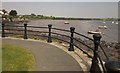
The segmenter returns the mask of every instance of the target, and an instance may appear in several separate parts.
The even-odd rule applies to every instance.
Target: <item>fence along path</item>
[[[69,46],[68,51],[74,51],[74,47],[76,47],[80,50],[90,58],[92,59],[92,65],[91,63],[90,73],[93,73],[97,71],[98,72],[102,73],[102,72],[106,73],[111,70],[112,71],[117,72],[115,71],[119,71],[119,67],[117,70],[114,70],[115,67],[114,67],[111,69],[109,69],[107,62],[111,62],[111,63],[113,62],[109,61],[109,59],[106,53],[100,44],[101,43],[100,40],[102,36],[99,34],[95,34],[93,35],[93,39],[86,36],[82,34],[75,32],[75,28],[74,27],[70,27],[70,30],[56,28],[52,28],[52,25],[48,25],[48,27],[43,27],[31,26],[27,26],[27,24],[24,24],[24,26],[8,25],[5,25],[3,22],[2,27],[2,37],[5,37],[6,34],[20,34],[20,33],[13,33],[15,32],[10,33],[8,32],[6,33],[5,30],[12,31],[10,30],[22,31],[21,33],[21,36],[22,34],[24,39],[28,39],[28,36],[33,35],[34,36],[42,36],[39,34],[31,34],[29,35],[28,32],[34,32],[41,33],[45,33],[48,35],[43,35],[43,37],[47,37],[47,41],[48,43],[52,43],[52,39],[54,38],[55,39],[60,40],[64,42],[69,43]],[[87,44],[79,39],[74,37],[74,35],[79,35],[77,36],[83,37],[88,40],[93,42],[94,46],[92,47]],[[104,65],[103,61],[99,53],[99,49],[101,49],[106,59],[105,64],[107,65]],[[90,50],[92,51],[92,55],[89,54],[88,51],[84,50],[84,49],[77,45],[79,43],[86,47]],[[47,31],[34,31],[28,30],[28,28],[32,28],[36,29],[34,28],[43,29],[47,29]],[[65,32],[68,32],[70,35],[71,36],[67,35],[60,33],[52,32],[52,30],[57,30]],[[54,37],[53,34],[63,36],[69,39],[67,42],[66,40],[56,37]],[[11,28],[13,29],[7,28],[7,29],[4,27],[12,27],[23,28],[21,29],[15,29]],[[74,41],[77,41],[78,42],[76,45]],[[117,62],[119,61],[115,62],[113,63],[119,63]],[[117,65],[116,67],[118,67]]]

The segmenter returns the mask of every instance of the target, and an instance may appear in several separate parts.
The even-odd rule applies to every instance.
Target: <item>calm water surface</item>
[[[47,24],[52,24],[53,26],[54,27],[64,29],[68,29],[69,31],[70,27],[75,27],[75,31],[83,34],[88,36],[92,38],[92,35],[87,33],[90,29],[91,30],[95,31],[98,27],[99,26],[104,26],[104,25],[108,27],[108,29],[101,29],[99,30],[103,33],[102,36],[102,40],[109,42],[118,42],[118,23],[117,25],[115,20],[114,24],[112,21],[105,21],[105,24],[103,21],[99,20],[70,20],[66,21],[70,23],[69,24],[65,24],[63,23],[67,20],[33,20],[35,21],[31,21],[28,23],[28,27],[30,25],[38,26],[42,26],[40,27],[45,26],[45,27],[49,25]],[[59,32],[60,33],[69,35],[69,33],[62,32],[53,30],[51,31],[55,32]],[[44,31],[46,30],[40,29],[32,29],[35,30],[39,30]],[[80,37],[76,35],[74,35],[77,37]]]

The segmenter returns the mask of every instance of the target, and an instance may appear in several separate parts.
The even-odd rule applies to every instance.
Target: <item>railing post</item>
[[[74,47],[73,43],[75,42],[73,42],[74,32],[75,28],[74,27],[70,27],[71,36],[70,39],[70,46],[68,50],[69,51],[74,51]]]
[[[27,24],[24,24],[24,39],[28,39],[27,34]]]
[[[96,73],[100,72],[98,64],[98,47],[100,43],[100,40],[102,36],[99,34],[95,34],[93,35],[94,41],[94,53],[92,61],[92,64],[90,69],[90,73],[95,73],[98,72]]]
[[[50,23],[48,26],[49,31],[48,35],[48,39],[47,42],[50,43],[52,42],[51,34],[51,30],[52,26]]]
[[[5,24],[3,22],[2,25],[2,37],[5,37],[5,33],[4,28]]]

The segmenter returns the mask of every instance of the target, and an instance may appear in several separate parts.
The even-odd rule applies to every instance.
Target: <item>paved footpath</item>
[[[16,39],[4,38],[3,40],[2,38],[2,43],[7,44],[13,44],[27,49],[31,51],[35,57],[36,61],[36,66],[35,71],[82,71],[81,67],[80,66],[75,59],[65,52],[57,47],[49,44],[48,43],[40,42],[33,41],[27,40],[20,40]]]

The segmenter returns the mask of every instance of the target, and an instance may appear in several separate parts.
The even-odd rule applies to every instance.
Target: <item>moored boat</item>
[[[68,24],[70,23],[66,21],[65,23],[64,21],[64,24]]]
[[[118,24],[118,22],[115,23]]]
[[[97,28],[103,29],[107,29],[109,27],[105,26],[100,26]]]
[[[114,21],[111,22],[114,23]]]
[[[101,34],[101,32],[92,31],[88,31],[89,34]]]

